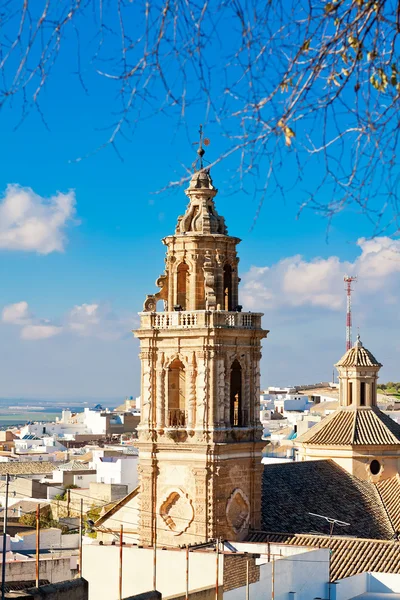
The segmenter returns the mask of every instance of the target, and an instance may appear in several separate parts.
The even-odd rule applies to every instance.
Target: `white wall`
[[[290,592],[295,592],[295,600],[309,600],[315,598],[327,598],[329,575],[329,549],[320,549],[303,552],[295,555],[279,558],[272,563],[267,561],[260,565],[260,581],[249,585],[249,595],[252,600],[271,600],[273,587],[272,580],[272,570],[274,564],[274,600],[288,600]],[[224,593],[224,600],[243,600],[245,596],[245,586]]]
[[[119,546],[101,546],[92,544],[83,546],[82,575],[89,583],[89,600],[98,600],[104,598],[118,598],[119,567]],[[123,550],[123,598],[153,589],[153,550],[127,546]],[[157,550],[157,589],[165,597],[181,594],[185,592],[186,572],[186,558],[185,551]],[[194,552],[190,554],[189,569],[189,591],[206,588],[215,585],[216,571],[216,555],[211,552]],[[222,571],[224,563],[220,560],[219,578],[221,586],[223,581]]]
[[[74,475],[74,485],[76,485],[81,488],[89,488],[89,487],[90,482],[95,482],[96,480],[96,473],[91,473],[93,474],[86,474]]]
[[[362,573],[351,577],[336,581],[335,585],[331,585],[331,596],[332,600],[348,600],[364,593],[367,591],[367,573]]]
[[[60,549],[61,545],[61,530],[56,528],[50,528],[48,529],[41,529],[40,534],[40,548],[43,550],[48,550],[55,547]],[[34,531],[28,535],[20,536],[18,534],[13,538],[16,542],[11,541],[11,549],[14,551],[30,551],[36,549],[36,532]]]
[[[97,470],[97,483],[117,484],[128,485],[128,493],[138,486],[138,457],[133,455],[127,455],[119,458],[104,457],[94,463]]]
[[[332,600],[350,600],[362,594],[369,593],[381,594],[390,593],[400,593],[400,574],[386,573],[366,572],[347,578],[337,581],[331,588],[331,596]]]
[[[80,534],[78,533],[73,533],[69,534],[63,534],[61,537],[61,548],[66,549],[75,549],[79,547],[80,538]]]
[[[52,583],[54,583],[71,579],[76,575],[76,568],[77,564],[76,557],[58,557],[51,556],[45,559],[40,558],[39,569],[40,579],[47,579]],[[36,572],[36,564],[35,559],[28,560],[25,558],[22,560],[8,560],[6,564],[6,575],[5,580],[9,582],[20,581],[35,580]]]
[[[95,411],[88,409],[90,408],[85,408],[84,415],[84,419],[85,425],[89,433],[103,435],[106,433],[106,425],[107,421],[105,416],[102,416],[102,411]]]

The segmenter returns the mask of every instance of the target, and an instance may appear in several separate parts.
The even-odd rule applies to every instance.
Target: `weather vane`
[[[210,140],[208,138],[204,138],[203,135],[203,128],[201,124],[200,125],[199,130],[200,140],[199,138],[197,153],[199,157],[199,159],[196,159],[192,165],[194,170],[196,170],[198,160],[200,161],[200,169],[203,169],[204,165],[203,164],[203,157],[205,153],[205,151],[203,145],[207,147],[210,143]],[[197,141],[192,144],[197,144]]]

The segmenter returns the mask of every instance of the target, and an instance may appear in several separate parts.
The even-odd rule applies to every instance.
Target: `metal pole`
[[[6,567],[6,552],[7,530],[7,523],[8,501],[9,479],[9,474],[6,474],[6,484],[5,505],[4,510],[3,533],[3,537],[2,560],[2,596],[1,594],[2,600],[6,599],[5,598],[5,589]]]
[[[272,559],[272,565],[271,563],[272,571],[272,587],[271,596],[271,600],[274,600],[275,596],[275,560],[273,556]]]
[[[120,540],[119,561],[119,600],[122,600],[122,589],[123,559],[123,526],[121,523],[120,530]]]
[[[215,600],[218,600],[219,592],[219,538],[217,538],[216,543],[216,576],[215,595]]]
[[[40,543],[40,504],[37,505],[36,514],[36,584],[35,584],[38,589],[39,586],[39,565]]]
[[[79,566],[78,573],[79,577],[82,577],[82,566],[83,544],[83,498],[81,498],[80,501],[80,512],[79,533]]]
[[[247,556],[246,571],[246,600],[249,600],[249,559]]]
[[[155,591],[157,588],[157,546],[155,533],[154,533],[153,554],[153,590]]]
[[[155,458],[153,453],[153,500],[152,514],[153,526],[153,591],[157,590],[157,516],[156,512],[157,500],[157,490],[156,469]]]
[[[186,600],[190,599],[189,598],[189,545],[187,545],[186,548],[186,597],[185,595]]]

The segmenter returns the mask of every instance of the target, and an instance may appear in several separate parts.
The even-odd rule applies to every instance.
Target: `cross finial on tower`
[[[199,129],[199,133],[200,137],[199,139],[197,153],[199,157],[199,166],[200,170],[204,168],[203,161],[203,157],[205,153],[205,150],[203,146],[208,146],[210,142],[209,138],[204,138],[203,135],[203,128],[202,124],[200,124]],[[197,169],[197,165],[198,159],[196,159],[193,164],[194,171],[198,170]],[[195,145],[198,142],[194,142]]]

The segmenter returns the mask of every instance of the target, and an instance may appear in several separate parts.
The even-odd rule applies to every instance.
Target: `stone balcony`
[[[216,311],[204,311],[187,311],[165,312],[144,312],[140,313],[141,321],[140,329],[190,329],[213,328],[238,328],[255,330],[261,328],[261,321],[262,313],[240,312]]]

